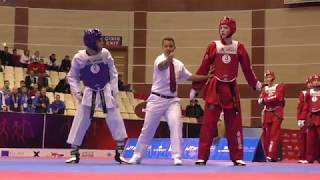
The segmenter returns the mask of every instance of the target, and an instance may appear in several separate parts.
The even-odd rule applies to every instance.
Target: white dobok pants
[[[159,125],[162,115],[166,119],[170,130],[170,137],[172,153],[172,158],[181,158],[182,140],[182,128],[181,111],[181,107],[179,103],[179,98],[167,99],[159,97],[155,95],[151,94],[149,98],[148,97],[148,102],[146,107],[146,111],[145,120],[134,152],[134,156],[142,158],[145,151],[152,139]]]
[[[81,104],[82,105],[79,105],[75,116],[73,120],[72,126],[68,136],[67,143],[74,145],[80,146],[81,145],[86,132],[89,127],[91,122],[90,115],[91,108],[92,107]],[[122,141],[126,139],[127,137],[126,131],[122,117],[118,108],[114,107],[116,108],[107,108],[106,122],[108,126],[112,136],[115,141]]]

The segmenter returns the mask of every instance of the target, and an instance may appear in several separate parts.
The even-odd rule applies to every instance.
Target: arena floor
[[[193,161],[185,160],[183,166],[173,166],[171,160],[146,159],[139,165],[120,165],[112,160],[83,160],[78,164],[64,164],[64,159],[24,158],[0,158],[0,180],[74,180],[94,180],[98,179],[119,180],[129,179],[140,180],[165,180],[169,179],[180,180],[194,180],[199,179],[203,180],[207,179],[214,180],[230,180],[228,179],[247,180],[251,179],[264,180],[286,179],[294,180],[299,179],[318,180],[320,176],[320,163],[308,164],[299,164],[294,161],[290,161],[277,163],[254,163],[250,162],[244,167],[234,167],[230,161],[212,161],[208,162],[207,166],[195,166]]]

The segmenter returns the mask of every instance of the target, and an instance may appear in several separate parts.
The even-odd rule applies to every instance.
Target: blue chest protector
[[[84,85],[92,89],[97,91],[103,89],[105,86],[110,80],[109,69],[108,64],[106,64],[102,62],[102,63],[93,64],[89,64],[80,70],[80,79],[83,81]]]
[[[107,64],[106,64],[102,62],[101,63],[93,64],[89,64],[80,70],[80,78],[83,82],[85,86],[90,88],[93,89],[92,95],[92,99],[90,117],[92,118],[94,113],[97,90],[99,92],[101,100],[102,108],[104,113],[107,113],[106,105],[105,100],[104,93],[103,89],[108,82],[110,82],[109,68]]]

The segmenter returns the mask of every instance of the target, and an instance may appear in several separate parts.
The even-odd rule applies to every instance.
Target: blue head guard
[[[95,28],[93,29],[89,29],[84,31],[83,41],[84,41],[85,46],[86,46],[91,49],[97,51],[98,51],[98,48],[96,43],[97,41],[98,40],[102,38],[102,33],[99,29]]]

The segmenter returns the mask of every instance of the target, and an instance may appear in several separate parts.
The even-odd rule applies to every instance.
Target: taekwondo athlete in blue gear
[[[108,113],[106,118],[106,122],[109,128],[113,138],[116,142],[117,146],[115,152],[115,160],[120,163],[126,163],[126,161],[121,154],[122,154],[127,136],[125,126],[116,102],[116,96],[118,92],[118,73],[115,67],[113,58],[107,49],[103,48],[102,35],[101,31],[97,29],[89,29],[84,32],[83,40],[87,50],[81,50],[73,57],[71,68],[67,76],[72,93],[79,103],[68,138],[67,143],[71,144],[72,150],[70,159],[66,160],[66,163],[79,163],[80,158],[79,147],[82,143],[85,134],[90,125],[90,120],[91,120],[96,106],[103,109],[104,113]],[[85,87],[84,86],[83,94],[80,87],[80,80],[82,80]]]

